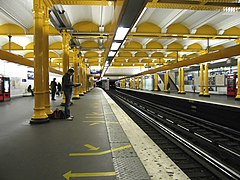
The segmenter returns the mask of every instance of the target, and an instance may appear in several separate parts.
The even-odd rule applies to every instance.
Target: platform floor
[[[83,96],[78,100],[73,100],[74,104],[71,107],[71,111],[74,116],[74,121],[58,120],[52,120],[48,123],[31,125],[28,123],[33,112],[33,97],[25,97],[13,99],[9,102],[0,103],[0,180],[48,180],[75,179],[98,180],[127,179],[131,180],[164,179],[189,179],[151,140],[111,99],[101,88],[96,88]],[[57,97],[57,101],[53,101],[51,105],[52,109],[60,108],[61,97]]]
[[[185,99],[194,101],[198,101],[207,103],[216,104],[220,105],[233,107],[240,108],[240,101],[236,101],[234,97],[223,95],[219,95],[211,94],[210,97],[199,96],[199,94],[197,93],[186,92],[186,94],[178,94],[178,93],[173,91],[168,93],[161,91],[155,91],[139,90],[127,88],[121,88],[124,89],[135,91],[138,91],[148,93],[155,94],[177,98]]]

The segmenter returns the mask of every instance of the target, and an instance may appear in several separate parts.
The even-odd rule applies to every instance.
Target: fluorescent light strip
[[[120,43],[113,42],[111,47],[110,50],[118,50],[120,45],[122,44]]]
[[[116,51],[109,51],[108,56],[109,57],[114,57],[114,56],[116,53]]]
[[[126,28],[120,27],[117,29],[117,31],[115,35],[114,40],[123,40],[127,34],[130,28]]]

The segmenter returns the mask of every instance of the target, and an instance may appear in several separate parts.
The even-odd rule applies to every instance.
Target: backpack
[[[61,110],[57,108],[56,108],[53,113],[48,116],[50,119],[65,119],[66,118],[65,113]]]

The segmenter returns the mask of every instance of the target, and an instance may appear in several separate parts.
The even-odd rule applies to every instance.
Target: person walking
[[[65,73],[65,74],[62,78],[62,91],[64,92],[65,98],[65,115],[67,120],[73,120],[73,116],[70,115],[70,109],[69,109],[71,97],[72,95],[72,87],[76,87],[80,85],[81,84],[74,84],[72,78],[71,78],[74,72],[74,70],[72,69],[68,69],[67,73]]]
[[[52,80],[50,85],[51,87],[51,99],[53,100],[57,100],[55,98],[57,83],[56,82],[56,78],[53,78],[53,82]]]
[[[31,92],[31,95],[34,96],[34,93],[30,84],[27,89],[27,92]]]

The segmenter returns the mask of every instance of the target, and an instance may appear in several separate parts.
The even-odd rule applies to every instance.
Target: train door
[[[236,74],[228,74],[227,77],[227,95],[230,96],[235,96],[236,94]]]
[[[4,101],[9,101],[10,99],[10,78],[9,77],[5,77],[3,78],[4,84],[3,82],[4,86]]]
[[[3,77],[4,76],[0,75],[0,102],[3,101],[4,101],[4,83],[3,85],[4,82]]]

